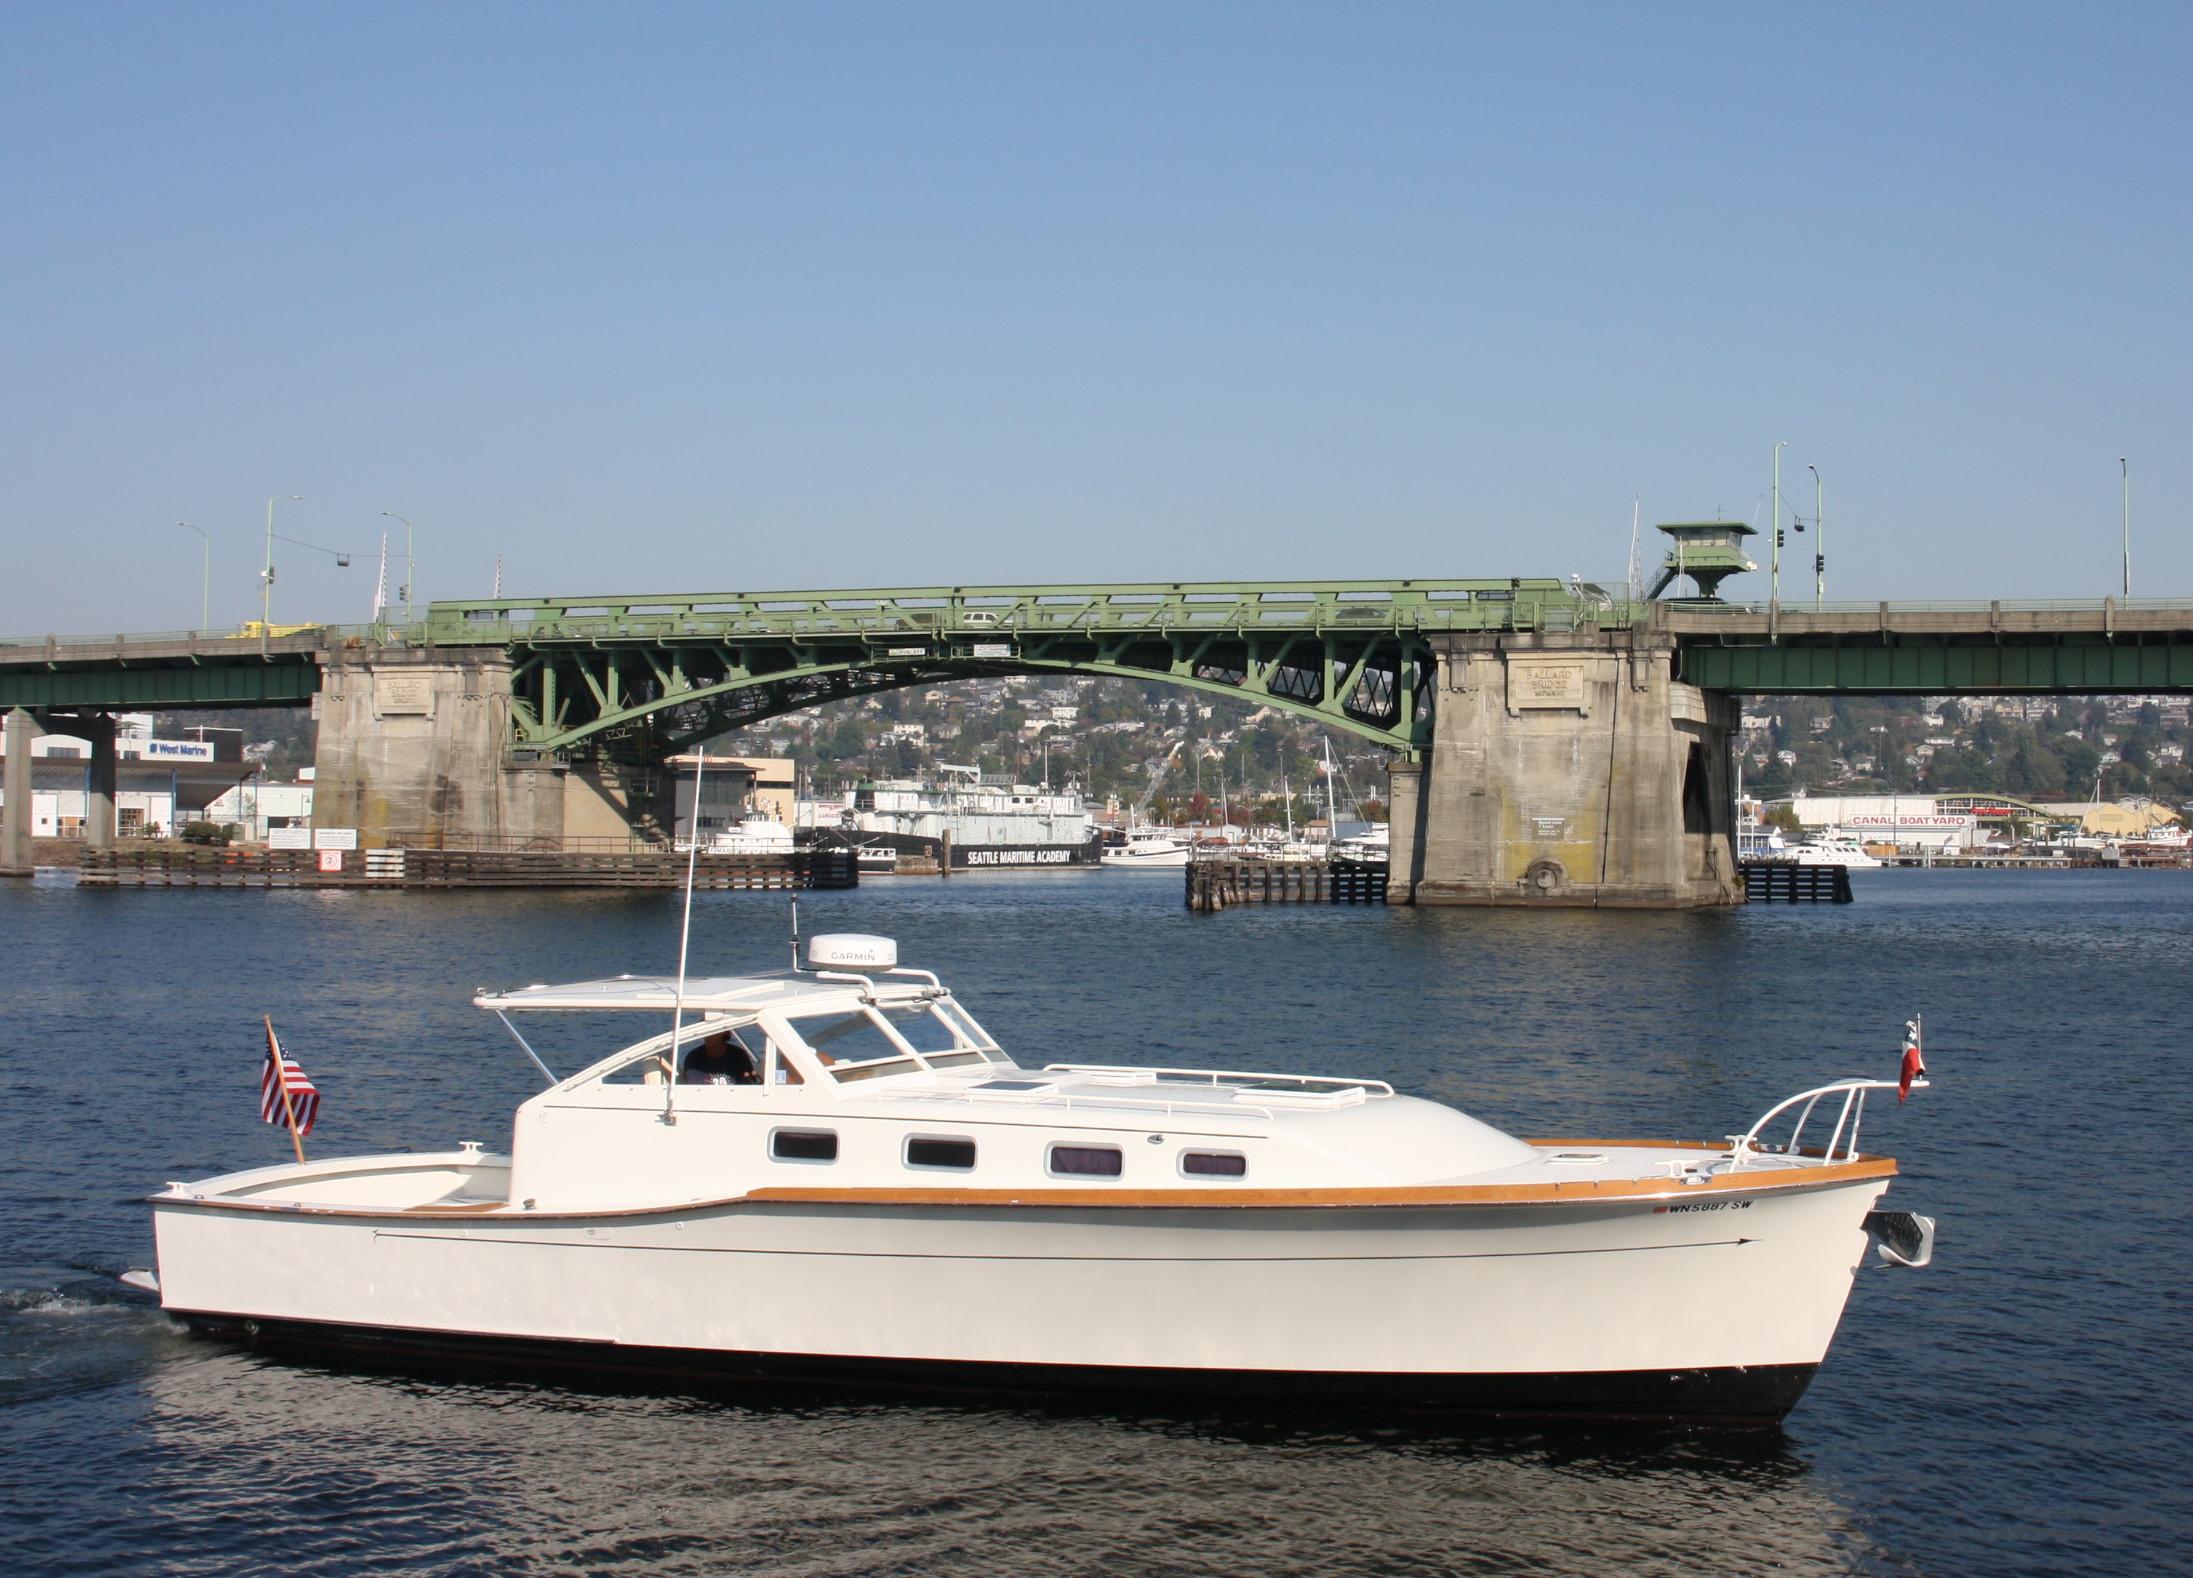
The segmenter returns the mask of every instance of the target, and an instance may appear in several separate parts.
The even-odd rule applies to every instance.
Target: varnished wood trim
[[[1602,1149],[1666,1149],[1723,1153],[1731,1149],[1726,1142],[1642,1139],[1570,1138],[1529,1138],[1523,1142],[1538,1148],[1563,1149],[1593,1148]]]
[[[408,1213],[453,1214],[475,1214],[506,1210],[509,1204],[505,1201],[486,1200],[482,1201],[445,1202],[440,1201],[430,1202],[403,1208]]]
[[[1799,1169],[1753,1169],[1687,1186],[1666,1178],[1567,1181],[1547,1184],[1281,1189],[1241,1189],[1218,1185],[1181,1189],[1045,1188],[1023,1189],[802,1187],[766,1187],[738,1195],[667,1204],[590,1210],[529,1211],[502,1206],[465,1214],[501,1221],[632,1219],[691,1213],[740,1204],[783,1205],[793,1204],[1054,1209],[1368,1209],[1585,1204],[1607,1201],[1686,1200],[1820,1188],[1895,1175],[1899,1167],[1892,1158],[1863,1156],[1851,1162]],[[417,1207],[374,1209],[160,1194],[147,1198],[155,1206],[392,1221],[416,1219]]]
[[[745,1198],[756,1203],[788,1203],[1047,1208],[1278,1209],[1454,1207],[1590,1203],[1613,1200],[1694,1199],[1815,1188],[1896,1175],[1894,1159],[1862,1157],[1852,1162],[1801,1170],[1759,1169],[1685,1185],[1668,1178],[1570,1181],[1546,1184],[1284,1189],[1195,1188],[1191,1189],[890,1189],[773,1187],[754,1190]]]

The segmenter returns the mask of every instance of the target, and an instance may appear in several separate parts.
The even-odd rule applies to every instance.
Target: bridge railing
[[[1634,608],[1592,586],[1551,580],[1511,580],[921,588],[875,591],[757,593],[701,596],[436,602],[429,610],[425,639],[447,645],[573,641],[852,637],[871,641],[1006,638],[1019,634],[1341,631],[1534,630],[1629,624]]]
[[[1930,614],[1987,614],[1991,612],[2045,613],[2066,612],[2098,614],[2111,609],[2126,612],[2185,613],[2193,610],[2193,598],[2125,598],[2113,597],[1969,600],[1897,600],[1837,601],[1783,600],[1778,607],[1782,617],[1814,614],[1876,616],[1884,611],[1895,616],[1924,616]],[[1768,602],[1674,600],[1654,605],[1668,613],[1702,617],[1739,617],[1762,618],[1777,610]]]
[[[74,654],[90,649],[178,648],[217,651],[255,650],[265,641],[278,644],[281,651],[292,652],[359,639],[377,642],[424,643],[428,627],[424,620],[412,624],[384,623],[329,625],[310,624],[276,625],[263,637],[256,627],[98,633],[46,633],[0,637],[0,651],[17,657],[24,648]]]

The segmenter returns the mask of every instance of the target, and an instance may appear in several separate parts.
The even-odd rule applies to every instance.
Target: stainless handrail
[[[1797,1154],[1805,1127],[1821,1099],[1839,1094],[1843,1097],[1832,1133],[1820,1160],[1825,1164],[1856,1159],[1858,1134],[1866,1095],[1872,1091],[1902,1088],[1900,1081],[1847,1078],[1795,1094],[1772,1107],[1743,1134],[1730,1136],[1732,1154],[1728,1171],[1740,1171],[1748,1157],[1760,1150],[1759,1136],[1773,1121],[1802,1102],[1803,1106],[1784,1150],[1785,1155]],[[1928,1088],[1929,1080],[1915,1077],[1908,1089]],[[1846,1124],[1850,1132],[1847,1142],[1843,1139]]]
[[[1396,1090],[1388,1082],[1375,1079],[1236,1070],[1213,1070],[1122,1064],[1053,1063],[1044,1066],[1044,1072],[1130,1073],[1189,1080],[1216,1086],[1225,1081],[1287,1082],[1305,1086],[1328,1086],[1338,1088],[1359,1088],[1370,1094],[1393,1096]]]

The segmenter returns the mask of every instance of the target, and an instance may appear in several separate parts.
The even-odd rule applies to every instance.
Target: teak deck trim
[[[842,1205],[1038,1209],[1162,1209],[1177,1210],[1465,1208],[1711,1198],[1721,1196],[1813,1189],[1894,1176],[1899,1168],[1893,1158],[1861,1156],[1853,1161],[1798,1169],[1755,1169],[1687,1185],[1665,1177],[1510,1185],[1385,1186],[1309,1189],[1237,1189],[1215,1186],[1186,1189],[1030,1189],[766,1187],[740,1195],[629,1207],[532,1211],[502,1205],[459,1211],[475,1220],[538,1222],[577,1219],[638,1219],[693,1213],[737,1205]],[[155,1206],[397,1221],[448,1212],[433,1206],[372,1208],[249,1199],[194,1198],[163,1193],[146,1198]]]

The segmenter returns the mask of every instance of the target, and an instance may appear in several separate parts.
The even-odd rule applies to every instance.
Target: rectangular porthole
[[[1055,1176],[1116,1178],[1121,1176],[1123,1164],[1122,1152],[1118,1147],[1053,1144],[1048,1152],[1048,1171]]]
[[[974,1168],[976,1158],[976,1144],[972,1139],[914,1136],[906,1140],[905,1161],[909,1167],[966,1170]]]
[[[838,1154],[838,1135],[833,1131],[812,1131],[783,1129],[774,1131],[771,1136],[771,1155],[779,1161],[834,1162]]]
[[[1183,1174],[1192,1177],[1240,1178],[1246,1175],[1246,1157],[1237,1153],[1227,1153],[1190,1151],[1182,1153],[1180,1166]]]

